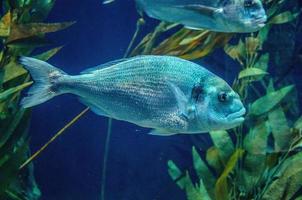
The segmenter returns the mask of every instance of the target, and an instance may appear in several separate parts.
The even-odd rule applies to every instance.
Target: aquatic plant
[[[241,65],[242,69],[234,83],[233,87],[239,92],[248,106],[250,103],[247,123],[240,127],[229,132],[223,131],[210,132],[214,146],[208,149],[205,156],[199,156],[198,148],[193,147],[192,153],[195,169],[199,180],[191,179],[188,171],[182,172],[173,161],[168,161],[169,172],[174,181],[186,192],[188,199],[263,199],[273,197],[278,200],[280,196],[290,198],[300,187],[301,170],[298,168],[301,163],[301,153],[296,153],[301,147],[301,117],[292,126],[288,125],[289,120],[286,116],[289,111],[289,105],[285,104],[285,100],[293,96],[295,90],[293,85],[276,84],[276,78],[268,73],[268,63],[270,59],[270,54],[261,52],[264,43],[268,40],[267,36],[273,24],[286,23],[295,19],[299,12],[280,11],[285,0],[272,1],[267,0],[269,19],[269,24],[258,33],[247,35],[241,35],[211,32],[206,30],[188,30],[175,25],[162,22],[156,27],[154,31],[146,35],[142,41],[131,51],[137,35],[143,23],[143,19],[139,19],[137,23],[137,29],[126,53],[125,58],[131,50],[130,56],[145,54],[162,54],[178,56],[187,59],[198,59],[208,55],[216,48],[223,47],[227,54]],[[41,150],[42,150],[68,127],[76,121],[86,109],[53,137]],[[107,141],[104,165],[106,165],[111,129],[111,120],[109,120]],[[105,180],[103,177],[101,196],[104,200]],[[271,139],[274,143],[273,148],[268,145]],[[162,37],[163,33],[172,35],[168,37]],[[103,167],[103,174],[106,175],[106,167]],[[232,44],[233,41],[239,41],[236,45]],[[32,159],[25,163],[29,163]]]
[[[302,134],[301,117],[297,117],[291,108],[297,107],[297,96],[294,85],[279,79],[285,74],[276,75],[270,72],[270,53],[263,51],[264,44],[270,39],[268,35],[274,24],[289,23],[296,19],[300,11],[296,8],[292,11],[282,11],[285,1],[265,1],[268,8],[269,23],[257,33],[237,37],[237,44],[224,44],[225,53],[238,62],[242,69],[234,82],[233,87],[241,96],[248,108],[247,121],[238,128],[228,131],[214,131],[209,133],[213,144],[202,156],[199,152],[199,148],[192,147],[193,165],[197,175],[197,180],[192,180],[188,171],[181,171],[173,161],[168,162],[169,174],[181,189],[185,191],[188,200],[221,199],[297,199],[302,198],[298,192],[302,190],[302,171],[301,167],[302,159]]]
[[[179,26],[165,22],[161,22],[155,29],[154,31],[146,35],[142,40],[133,50],[130,55],[132,56],[144,54],[161,55],[168,55],[177,56],[186,59],[191,60],[203,57],[209,54],[216,48],[224,46],[232,37],[235,34],[227,33],[219,33],[213,32],[206,30],[191,30],[184,28],[179,29]],[[162,33],[168,32],[172,30],[174,33],[169,37],[164,39],[160,37]]]
[[[28,131],[30,116],[30,109],[25,110],[19,107],[20,92],[32,84],[28,73],[18,64],[17,60],[19,56],[30,55],[35,48],[51,44],[45,36],[45,34],[58,31],[68,27],[74,22],[56,23],[43,23],[54,4],[54,1],[45,0],[6,0],[0,2],[0,36],[1,40],[0,63],[0,169],[1,173],[0,178],[0,199],[38,199],[41,194],[33,175],[33,165],[31,164],[22,169],[20,167],[23,162],[28,158],[29,152],[29,137]],[[63,47],[58,47],[34,56],[40,59],[47,60],[59,51]]]
[[[193,153],[194,167],[198,176],[197,184],[193,184],[188,171],[182,172],[172,161],[168,162],[170,177],[186,192],[188,200],[209,199],[244,199],[251,198],[264,199],[270,196],[269,192],[288,183],[288,176],[282,179],[282,184],[275,182],[277,174],[283,173],[280,168],[290,161],[288,157],[291,152],[301,146],[301,133],[297,134],[299,125],[288,127],[284,109],[289,106],[283,107],[284,100],[293,93],[294,85],[281,87],[275,91],[273,83],[274,79],[268,75],[269,54],[261,52],[263,44],[266,40],[272,25],[290,22],[296,18],[299,12],[281,11],[286,0],[266,0],[264,2],[268,8],[269,23],[259,33],[241,37],[237,45],[227,44],[231,39],[239,36],[228,33],[217,33],[206,30],[189,30],[170,23],[164,22],[159,23],[152,32],[146,35],[131,52],[130,56],[146,54],[163,55],[172,55],[191,60],[202,58],[213,52],[215,48],[224,47],[225,52],[242,66],[242,70],[235,81],[233,86],[242,97],[246,103],[251,105],[248,117],[254,125],[245,125],[228,133],[227,131],[218,131],[210,133],[214,146],[208,149],[205,160],[200,157],[197,150],[193,146]],[[135,41],[137,35],[144,23],[144,19],[139,19],[134,36],[127,50],[127,55]],[[272,152],[268,151],[268,145],[272,133],[276,148]],[[298,179],[291,182],[293,191],[298,191]],[[253,85],[257,80],[263,88],[259,89]],[[250,94],[251,88],[259,99],[254,99]],[[106,147],[107,151],[110,137],[110,133],[107,138]],[[108,133],[111,132],[111,122],[109,120]],[[171,35],[163,38],[163,33]],[[291,178],[301,171],[291,174]],[[101,197],[104,199],[104,186]],[[235,133],[235,144],[232,137]],[[283,167],[282,170],[292,170]],[[298,169],[299,163],[294,166]],[[301,123],[301,118],[296,123]],[[275,184],[275,188],[269,188]],[[248,133],[244,138],[244,133]]]

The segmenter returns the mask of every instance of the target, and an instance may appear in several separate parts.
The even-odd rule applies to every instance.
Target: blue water
[[[57,45],[66,45],[50,62],[71,74],[77,74],[84,69],[89,67],[122,57],[134,32],[138,16],[133,1],[123,1],[104,7],[99,0],[82,1],[66,0],[57,2],[48,19],[49,22],[70,21],[78,21],[71,28],[48,36]],[[183,136],[168,138],[161,138],[144,134],[149,131],[128,123],[114,121],[108,161],[106,191],[106,199],[171,199],[184,199],[184,195],[171,180],[167,172],[167,160],[179,157],[175,151],[178,146],[190,149],[190,145]],[[107,128],[107,118],[101,117],[89,112],[46,150],[35,162],[35,173],[36,179],[42,192],[42,199],[49,200],[81,200],[86,199],[91,200],[100,199],[101,184],[101,178],[105,139]],[[31,131],[31,145],[33,151],[37,149],[49,139],[54,133],[65,125],[72,118],[85,108],[74,96],[64,95],[56,98],[33,109]],[[144,32],[150,30],[153,26],[146,25]],[[185,160],[190,158],[190,152],[187,152]],[[150,25],[155,24],[151,20]]]
[[[125,122],[113,121],[113,131],[110,143],[106,184],[106,200],[185,200],[184,192],[180,190],[167,173],[167,160],[173,160],[185,169],[192,167],[191,160],[191,151],[192,141],[190,136],[181,135],[169,137],[159,137],[146,134],[148,130]],[[116,3],[106,6],[102,5],[100,0],[66,0],[57,2],[49,17],[47,22],[74,21],[78,22],[70,28],[60,32],[49,35],[49,39],[55,42],[53,46],[66,45],[50,62],[71,74],[77,74],[86,68],[122,57],[134,32],[138,17],[133,0],[120,0]],[[102,182],[101,181],[104,151],[108,119],[89,112],[70,128],[34,161],[36,180],[42,192],[42,200],[95,200],[100,199]],[[73,95],[62,95],[33,108],[31,130],[30,128],[32,152],[36,150],[41,146],[57,131],[76,115],[85,108]],[[240,68],[218,50],[210,57],[202,61],[210,70],[223,77],[230,82]],[[144,27],[143,34],[151,30],[157,21],[149,19]],[[206,134],[199,139],[209,146]],[[301,69],[296,68],[294,72],[301,77]],[[225,68],[233,63],[232,71]]]

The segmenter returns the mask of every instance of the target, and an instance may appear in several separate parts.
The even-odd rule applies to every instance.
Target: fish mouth
[[[244,116],[243,118],[244,114],[245,116],[246,110],[243,106],[240,110],[230,114],[226,116],[226,117],[228,121],[232,121],[240,123],[244,121]]]
[[[265,26],[267,21],[267,17],[266,16],[262,16],[260,17],[255,18],[248,20],[247,20],[244,22],[245,26],[250,27],[252,27],[258,30],[258,29],[263,27]]]
[[[267,21],[267,17],[261,17],[254,19],[253,22],[256,26],[261,28],[265,26]]]

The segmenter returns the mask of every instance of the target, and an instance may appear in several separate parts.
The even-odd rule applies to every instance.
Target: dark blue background
[[[57,1],[49,17],[47,22],[74,21],[78,22],[67,30],[49,35],[49,39],[55,42],[55,46],[66,45],[59,53],[49,61],[70,74],[78,74],[83,69],[122,57],[135,30],[138,17],[133,0],[127,1],[123,0],[107,6],[102,5],[100,0],[77,1],[73,0]],[[185,199],[184,195],[171,180],[167,172],[167,159],[175,159],[175,146],[188,146],[189,151],[192,145],[186,144],[185,136],[167,137],[157,137],[144,134],[148,131],[129,123],[114,121],[108,163],[106,194],[106,199],[127,199],[131,200],[140,199]],[[81,200],[85,199],[92,200],[100,199],[102,163],[103,159],[105,138],[107,129],[107,118],[101,117],[90,112],[54,142],[35,162],[35,176],[42,193],[42,199],[49,200],[57,199],[61,200]],[[48,102],[33,108],[31,131],[30,130],[32,151],[36,150],[42,145],[57,131],[76,115],[85,108],[73,95],[62,95]],[[144,28],[145,33],[153,27],[154,21],[150,20]]]
[[[165,199],[181,200],[185,199],[184,194],[169,177],[167,171],[167,160],[171,159],[176,161],[178,165],[187,168],[191,165],[191,143],[190,136],[183,136],[161,137],[148,135],[146,130],[129,123],[114,121],[108,163],[106,194],[106,199],[119,200],[158,200]],[[138,17],[133,0],[119,0],[115,3],[105,6],[101,4],[101,0],[58,0],[48,19],[49,22],[72,21],[78,21],[72,27],[63,31],[48,36],[57,46],[66,45],[50,62],[71,74],[78,74],[83,69],[122,57],[134,32]],[[85,199],[92,200],[100,199],[102,166],[107,125],[107,119],[89,112],[70,128],[58,139],[35,161],[35,173],[38,184],[42,192],[42,200],[81,200]],[[30,132],[32,151],[36,150],[85,107],[77,101],[76,97],[69,95],[62,95],[48,102],[33,108],[32,123]],[[230,81],[240,69],[218,50],[207,61],[206,67]],[[156,21],[149,19],[144,28],[145,33],[151,30]],[[231,69],[234,73],[230,73],[226,68]],[[229,67],[230,63],[233,67]]]

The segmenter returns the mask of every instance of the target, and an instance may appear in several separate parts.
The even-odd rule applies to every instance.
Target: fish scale
[[[133,117],[134,120],[141,119],[145,119],[151,116],[156,118],[161,117],[163,112],[168,112],[177,109],[175,98],[167,83],[168,82],[176,83],[181,88],[183,88],[185,93],[189,94],[194,83],[192,82],[198,73],[200,78],[205,74],[211,74],[211,73],[197,65],[187,61],[175,58],[167,57],[151,56],[147,59],[143,57],[134,59],[133,62],[120,63],[108,68],[100,69],[94,72],[90,72],[88,76],[94,75],[89,82],[85,82],[87,74],[73,77],[77,81],[82,79],[85,81],[80,81],[81,86],[77,85],[75,92],[71,91],[72,93],[76,93],[80,96],[89,96],[89,93],[99,94],[91,98],[91,102],[98,102],[99,106],[108,113],[114,113],[118,112],[122,119],[127,116],[128,120],[132,120],[126,115],[133,110],[137,113],[144,111],[145,114],[141,114]],[[186,69],[183,65],[185,65],[190,63],[190,67]],[[172,64],[166,65],[172,59]],[[204,71],[202,74],[195,71]],[[73,85],[72,80],[70,83]]]
[[[242,121],[242,114],[244,114],[245,110],[238,96],[223,80],[199,65],[173,56],[141,56],[111,62],[83,71],[81,75],[71,76],[45,62],[32,58],[22,57],[20,61],[30,73],[35,82],[29,91],[29,96],[23,98],[21,104],[25,107],[30,107],[44,102],[55,96],[66,93],[70,93],[78,96],[81,102],[90,107],[92,111],[99,115],[107,116],[119,120],[127,121],[141,126],[156,129],[152,134],[165,135],[169,135],[179,133],[196,133],[203,132],[220,128],[227,128],[232,127]],[[217,98],[221,92],[228,92],[232,101],[235,101],[235,105],[224,104],[218,105]],[[227,117],[231,116],[236,118],[234,122]]]
[[[136,0],[136,2],[140,11],[144,11],[148,16],[159,20],[184,25],[187,29],[200,30],[206,29],[208,30],[218,32],[229,32],[233,33],[240,32],[245,33],[257,31],[264,26],[267,19],[267,17],[261,0],[184,0]],[[247,2],[253,2],[251,3],[245,3]]]

